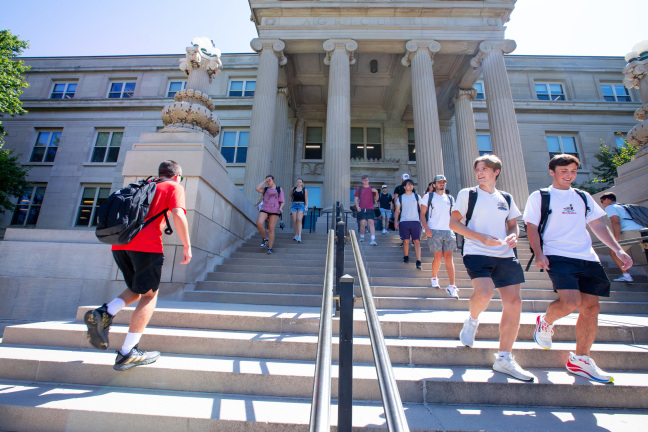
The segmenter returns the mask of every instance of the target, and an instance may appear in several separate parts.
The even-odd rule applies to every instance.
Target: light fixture
[[[378,70],[378,63],[376,59],[374,59],[370,61],[370,72],[372,73],[376,73]]]

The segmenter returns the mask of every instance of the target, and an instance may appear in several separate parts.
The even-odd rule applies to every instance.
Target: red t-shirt
[[[357,188],[354,194],[354,196],[359,198],[359,209],[374,209],[374,193],[371,187],[364,187],[360,186],[362,187]]]
[[[125,245],[113,245],[111,250],[125,250],[156,253],[163,253],[162,231],[166,224],[164,216],[162,215],[138,233],[132,241]],[[147,220],[167,208],[171,210],[175,208],[182,208],[186,215],[185,193],[184,189],[179,183],[172,181],[165,181],[157,184],[156,191],[148,212]],[[170,218],[170,212],[166,213]]]

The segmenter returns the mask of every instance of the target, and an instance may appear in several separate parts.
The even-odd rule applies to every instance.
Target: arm
[[[359,202],[359,197],[355,195],[354,196],[354,203],[357,211],[360,211]]]
[[[431,238],[433,234],[431,230],[428,226],[425,216],[428,208],[429,207],[423,204],[420,204],[420,221],[421,223],[426,236],[429,238]]]
[[[515,248],[517,245],[517,240],[519,233],[519,228],[516,219],[511,219],[506,222],[507,228],[507,236],[505,240],[509,248]]]
[[[374,209],[377,205],[378,206],[379,199],[377,190],[374,187],[372,190]]]
[[[527,222],[527,234],[530,245],[535,255],[535,262],[538,269],[543,270],[549,270],[549,262],[544,253],[541,246],[540,242],[540,238],[537,226],[531,223]]]
[[[308,209],[308,192],[305,188],[304,190],[305,194],[305,209]]]
[[[399,204],[398,204],[396,204],[394,216],[394,228],[397,229],[398,229],[399,222],[398,224],[401,208]]]
[[[627,270],[632,267],[633,263],[632,259],[621,247],[610,231],[608,227],[604,224],[600,218],[588,223],[589,226],[599,239],[601,241],[608,246],[623,263],[622,270]]]
[[[481,242],[487,246],[500,246],[501,244],[497,238],[487,235],[476,232],[466,227],[461,221],[463,219],[463,215],[459,211],[455,211],[452,212],[449,226],[451,230],[467,238],[473,239]]]
[[[188,224],[185,213],[184,209],[177,207],[171,210],[174,223],[177,232],[184,246],[183,253],[184,260],[180,264],[187,264],[191,261],[192,255],[190,240],[188,229]]]
[[[616,216],[612,216],[609,218],[611,222],[612,228],[612,232],[614,236],[614,237],[617,241],[620,237],[621,231],[621,225],[619,216],[614,215]]]
[[[264,189],[266,181],[264,180],[263,182],[258,185],[255,189],[257,192],[262,193],[264,192]]]

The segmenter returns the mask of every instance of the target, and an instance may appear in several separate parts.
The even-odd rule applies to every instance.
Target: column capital
[[[412,39],[414,40],[409,40],[406,44],[406,48],[407,52],[401,60],[402,66],[409,67],[411,64],[411,60],[416,53],[420,50],[427,50],[432,58],[436,52],[440,51],[441,47],[440,43],[434,40],[416,40]]]
[[[288,87],[279,87],[277,90],[277,95],[280,96],[284,96],[287,98],[289,94],[289,92]]]
[[[326,52],[326,56],[323,62],[327,65],[330,65],[331,56],[336,49],[344,49],[348,57],[349,57],[350,65],[354,65],[356,63],[356,59],[354,58],[354,54],[358,47],[357,42],[351,39],[330,39],[323,42],[323,47]]]
[[[508,54],[514,51],[517,46],[514,40],[495,40],[493,41],[485,41],[481,42],[479,46],[479,50],[476,56],[471,59],[470,63],[473,68],[477,68],[481,67],[481,63],[486,56],[493,51],[498,51],[504,54]]]
[[[458,100],[463,98],[471,101],[475,99],[477,95],[477,92],[475,88],[466,89],[460,88],[458,88],[455,94],[454,101]]]
[[[251,48],[256,52],[260,52],[265,49],[272,49],[277,56],[279,60],[279,64],[283,66],[287,63],[287,59],[284,54],[285,44],[282,40],[278,39],[269,39],[253,38],[250,44]]]

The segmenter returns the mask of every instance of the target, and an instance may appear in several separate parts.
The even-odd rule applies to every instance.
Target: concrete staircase
[[[164,353],[156,363],[121,373],[113,371],[114,353],[89,349],[82,317],[91,306],[79,308],[75,322],[47,322],[6,327],[0,350],[0,431],[40,431],[133,430],[304,431],[308,426],[324,267],[325,235],[304,235],[304,244],[293,243],[291,235],[280,233],[271,256],[259,247],[259,237],[249,240],[192,291],[185,293],[185,302],[160,302],[140,346]],[[532,339],[535,317],[555,298],[546,274],[531,270],[523,287],[523,313],[515,355],[520,364],[537,375],[536,383],[523,383],[490,370],[497,345],[500,302],[494,299],[482,318],[474,348],[464,348],[457,338],[467,314],[470,282],[458,254],[455,258],[461,300],[449,299],[443,290],[429,288],[432,257],[423,241],[423,271],[416,270],[413,263],[404,264],[396,235],[378,235],[379,246],[361,245],[399,388],[411,430],[494,430],[503,431],[644,430],[648,415],[648,280],[630,284],[614,284],[611,298],[602,300],[599,332],[592,356],[601,368],[614,372],[615,384],[603,385],[567,373],[563,366],[574,345],[576,316],[566,317],[556,325],[553,350],[540,350]],[[354,426],[363,430],[386,430],[385,421],[363,311],[358,300],[354,316]],[[121,346],[133,308],[127,308],[116,317],[111,330],[111,351]],[[346,271],[355,276],[353,255],[346,247]],[[337,364],[333,366],[333,395],[337,394]],[[526,264],[529,254],[525,246],[520,246],[520,259]],[[334,402],[331,420],[335,424],[338,410]],[[440,283],[448,284],[443,265]],[[337,358],[337,338],[332,357]],[[339,331],[334,319],[334,335]]]

